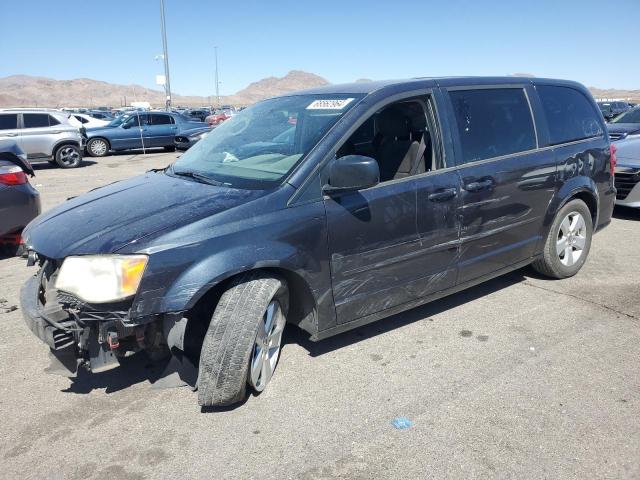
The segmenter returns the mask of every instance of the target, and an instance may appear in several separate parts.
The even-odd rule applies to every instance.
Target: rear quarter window
[[[603,135],[598,113],[594,108],[590,100],[580,91],[569,87],[542,85],[538,85],[536,89],[539,95],[548,124],[550,133],[550,144],[555,145]]]
[[[517,153],[537,148],[536,135],[531,110],[523,88],[495,88],[497,89],[455,90],[449,92],[458,128],[462,150],[462,163],[466,163]]]

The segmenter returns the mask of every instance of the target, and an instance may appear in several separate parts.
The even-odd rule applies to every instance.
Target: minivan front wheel
[[[108,154],[110,149],[108,142],[104,139],[100,138],[95,138],[90,140],[87,144],[87,150],[90,155],[94,157],[102,157]]]
[[[55,153],[55,163],[62,168],[74,168],[79,167],[82,161],[82,157],[79,148],[75,145],[67,144],[69,145],[63,145],[58,148]]]
[[[533,263],[533,267],[541,274],[557,279],[566,278],[574,275],[581,269],[587,258],[590,248],[593,230],[591,212],[582,200],[576,199],[569,202],[557,213],[546,240],[542,257]]]
[[[288,308],[288,291],[284,281],[265,272],[255,271],[241,275],[232,281],[228,288],[222,295],[216,307],[203,342],[200,358],[198,380],[198,401],[201,406],[225,406],[240,402],[245,398],[247,384],[257,392],[263,391],[271,380],[278,361]]]

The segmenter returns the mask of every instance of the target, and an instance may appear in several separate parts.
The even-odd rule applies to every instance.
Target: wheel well
[[[301,276],[290,270],[279,268],[263,268],[259,270],[268,272],[285,280],[289,293],[289,310],[287,316],[287,323],[295,324],[311,333],[316,322],[316,305],[314,297],[307,283]],[[212,287],[198,299],[194,306],[184,314],[189,320],[185,337],[185,348],[195,356],[199,356],[200,349],[213,312],[220,298],[232,281],[239,276],[249,272],[245,271],[229,277]]]
[[[567,202],[573,199],[579,199],[583,201],[589,209],[591,214],[593,227],[595,230],[596,226],[598,207],[597,202],[594,196],[590,193],[583,191],[573,194],[567,201]]]

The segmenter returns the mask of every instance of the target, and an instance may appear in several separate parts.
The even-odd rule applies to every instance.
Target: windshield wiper
[[[202,183],[218,186],[224,186],[225,184],[209,177],[205,175],[196,172],[190,171],[177,171],[174,169],[172,169],[172,173],[176,175],[185,177],[192,178]]]

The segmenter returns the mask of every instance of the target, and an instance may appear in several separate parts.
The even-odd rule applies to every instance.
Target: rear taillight
[[[615,168],[617,163],[616,153],[617,149],[615,145],[611,143],[610,148],[610,172],[612,177],[613,177],[615,172]]]
[[[0,184],[12,186],[26,184],[28,181],[27,176],[21,168],[17,166],[12,166],[10,167],[0,167]]]

